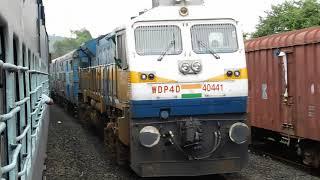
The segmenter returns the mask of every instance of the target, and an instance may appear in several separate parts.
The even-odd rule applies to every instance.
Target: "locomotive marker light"
[[[159,130],[155,127],[151,126],[147,126],[143,128],[142,128],[139,134],[139,139],[142,146],[149,148],[151,148],[155,146],[159,143],[160,139],[160,135],[161,137]]]
[[[226,74],[227,76],[228,77],[232,77],[233,73],[230,69],[229,72],[228,70]]]
[[[139,77],[143,80],[147,80],[148,76],[145,74],[141,74],[141,77]]]
[[[155,75],[152,73],[151,72],[148,76],[149,81],[150,80],[154,80],[155,79]]]
[[[234,72],[235,77],[239,78],[241,76],[241,72],[238,70]]]
[[[197,74],[201,72],[202,68],[202,66],[200,62],[198,61],[196,61],[192,63],[192,70],[195,71],[193,72]]]
[[[231,126],[229,132],[229,136],[232,141],[237,144],[243,144],[247,142],[250,134],[250,130],[248,126],[244,123],[239,123],[241,122],[237,123],[236,123]]]

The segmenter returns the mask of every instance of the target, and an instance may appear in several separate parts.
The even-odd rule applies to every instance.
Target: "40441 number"
[[[223,84],[204,84],[202,88],[203,91],[208,92],[213,91],[217,92],[221,92],[224,91],[224,87]]]

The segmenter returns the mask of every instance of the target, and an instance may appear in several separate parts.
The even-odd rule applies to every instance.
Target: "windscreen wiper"
[[[216,59],[220,59],[220,57],[215,51],[210,48],[203,42],[199,40],[198,39],[198,43],[202,46],[208,50],[206,51],[209,51]]]
[[[163,52],[157,60],[160,61],[164,60],[163,59],[171,48],[175,45],[175,40],[172,40],[169,44],[165,51]]]

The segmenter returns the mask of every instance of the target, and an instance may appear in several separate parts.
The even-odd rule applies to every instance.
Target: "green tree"
[[[80,47],[80,45],[92,39],[91,33],[87,30],[86,29],[83,29],[79,30],[71,31],[71,34],[75,37],[73,38],[66,38],[63,40],[55,42],[53,46],[54,51],[52,55],[52,59],[62,56],[75,49],[79,47]]]
[[[310,27],[320,25],[320,4],[319,0],[291,0],[283,3],[279,5],[273,5],[270,11],[266,11],[266,17],[261,17],[258,25],[257,26],[257,32],[253,33],[253,37],[259,37],[287,31],[296,30]]]

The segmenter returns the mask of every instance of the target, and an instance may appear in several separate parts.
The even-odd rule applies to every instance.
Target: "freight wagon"
[[[48,36],[46,31],[44,7],[41,0],[1,0],[0,3],[0,179],[17,180],[15,179],[28,180],[38,180],[42,179],[42,173],[44,169],[44,164],[47,140],[47,134],[49,119],[49,111],[47,106],[49,89],[48,76]]]
[[[248,106],[250,122],[253,129],[253,133],[254,137],[271,137],[275,140],[285,142],[290,146],[296,148],[297,153],[303,157],[303,162],[308,165],[316,167],[320,167],[320,26],[306,29],[269,36],[251,40],[246,42],[246,51],[249,79],[249,104]]]

